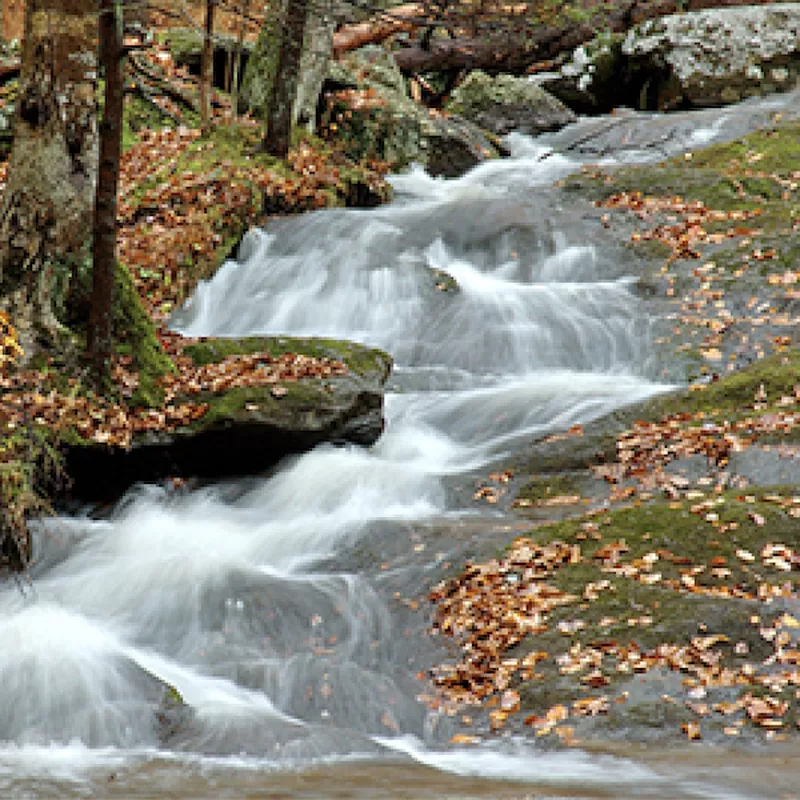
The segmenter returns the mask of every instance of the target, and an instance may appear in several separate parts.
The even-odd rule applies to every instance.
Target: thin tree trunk
[[[213,64],[214,52],[213,41],[215,0],[207,0],[206,5],[204,43],[202,57],[200,94],[201,92],[200,106],[201,124],[203,128],[207,128],[211,119],[211,96],[213,84]]]
[[[293,104],[297,90],[306,21],[311,0],[288,0],[285,14],[278,66],[268,110],[267,129],[264,141],[264,147],[267,152],[279,158],[286,158],[290,144]]]
[[[88,336],[89,358],[97,377],[101,379],[108,375],[113,342],[112,319],[113,299],[116,265],[116,236],[117,196],[120,168],[124,81],[124,56],[122,44],[122,11],[118,0],[101,0],[101,11],[99,24],[101,61],[105,74],[105,98],[103,118],[100,127],[100,151],[93,234],[93,281]]]
[[[241,0],[238,8],[240,15],[238,23],[237,38],[235,50],[232,75],[231,94],[231,101],[234,118],[238,115],[239,89],[243,47],[244,45],[245,23],[245,18],[249,10],[249,0]]]

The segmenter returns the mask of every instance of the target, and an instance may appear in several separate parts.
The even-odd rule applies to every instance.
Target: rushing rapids
[[[423,592],[427,564],[443,557],[405,558],[404,549],[424,550],[426,532],[437,531],[437,546],[455,552],[459,528],[476,513],[452,504],[446,481],[483,467],[532,437],[583,422],[663,390],[675,379],[651,345],[658,315],[637,296],[629,264],[596,222],[584,220],[551,185],[581,163],[549,150],[552,145],[580,154],[581,133],[572,129],[543,143],[512,136],[513,158],[485,164],[459,180],[434,180],[417,170],[395,179],[396,202],[372,211],[322,211],[247,234],[238,261],[227,263],[175,318],[175,328],[192,335],[292,334],[348,338],[386,349],[395,359],[385,434],[373,449],[320,447],[260,479],[178,493],[156,486],[137,487],[104,519],[73,517],[40,523],[36,536],[37,558],[28,586],[4,585],[0,598],[0,792],[3,796],[102,795],[217,796],[220,786],[233,795],[272,789],[312,797],[508,797],[533,790],[586,796],[733,797],[730,784],[699,776],[702,767],[685,763],[676,779],[672,763],[635,764],[629,757],[543,752],[533,743],[505,741],[468,751],[447,746],[453,726],[416,699],[422,687],[416,673],[432,664],[437,645],[425,639],[423,615],[394,607],[391,596]],[[739,132],[719,115],[679,126],[671,150]],[[164,700],[177,692],[187,705],[174,720],[164,710]],[[632,158],[648,157],[634,141]]]

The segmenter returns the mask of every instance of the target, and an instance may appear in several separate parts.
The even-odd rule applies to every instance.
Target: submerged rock
[[[385,352],[353,343],[334,340],[248,337],[243,339],[207,339],[185,351],[200,365],[220,361],[228,355],[266,351],[274,355],[289,352],[338,360],[347,367],[347,374],[280,382],[268,385],[231,388],[217,393],[205,393],[189,399],[210,404],[205,416],[175,431],[137,433],[129,450],[75,437],[65,447],[65,469],[71,480],[70,494],[77,498],[91,500],[113,499],[136,482],[160,480],[169,476],[219,478],[259,473],[274,466],[285,456],[304,452],[324,442],[371,446],[383,431],[383,385],[391,370],[392,360]]]
[[[491,76],[477,69],[455,90],[445,108],[449,112],[461,115],[468,120],[498,135],[504,135],[514,131],[530,135],[536,135],[543,132],[557,130],[576,120],[576,115],[561,102],[531,80],[507,75]]]

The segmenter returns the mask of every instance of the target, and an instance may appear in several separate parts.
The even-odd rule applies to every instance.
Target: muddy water
[[[319,212],[248,235],[237,262],[229,262],[175,319],[175,327],[194,335],[292,334],[349,338],[385,348],[397,361],[386,403],[387,432],[373,449],[320,447],[258,480],[175,494],[158,487],[137,487],[107,519],[71,518],[46,523],[39,530],[33,584],[22,593],[9,585],[0,596],[0,796],[241,797],[781,797],[800,785],[800,770],[788,755],[720,753],[706,749],[665,753],[632,746],[618,752],[548,751],[538,742],[499,738],[470,750],[448,747],[456,722],[419,702],[425,669],[447,654],[443,644],[426,636],[426,612],[415,601],[456,562],[507,539],[520,522],[495,515],[480,518],[463,498],[472,475],[534,436],[588,420],[666,389],[681,377],[651,344],[661,324],[658,307],[638,298],[627,255],[580,205],[550,188],[555,180],[578,167],[592,141],[601,142],[593,156],[644,159],[736,133],[775,112],[775,101],[697,117],[631,119],[597,134],[574,128],[544,142],[512,136],[513,158],[480,167],[457,181],[434,180],[417,170],[396,179],[397,202],[377,210]],[[191,709],[156,723],[165,684],[175,687]]]

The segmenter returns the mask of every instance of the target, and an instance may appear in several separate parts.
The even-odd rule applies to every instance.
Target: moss
[[[612,642],[621,647],[635,643],[643,652],[663,643],[684,644],[701,632],[722,633],[730,639],[717,646],[726,661],[735,661],[734,642],[747,643],[747,659],[763,660],[773,651],[749,620],[760,606],[744,598],[705,594],[701,590],[732,588],[756,594],[761,584],[784,585],[788,574],[774,567],[764,566],[759,555],[764,544],[779,542],[798,548],[797,522],[775,501],[786,494],[786,486],[758,490],[754,498],[743,498],[735,492],[708,496],[718,520],[705,520],[706,509],[692,511],[693,501],[648,504],[591,516],[589,530],[585,516],[537,528],[531,535],[537,542],[564,541],[580,545],[583,560],[559,569],[550,581],[560,589],[578,597],[575,603],[559,607],[549,614],[549,629],[526,640],[511,655],[519,657],[532,650],[544,650],[554,657],[570,647]],[[536,666],[544,679],[522,684],[521,693],[525,708],[536,709],[575,698],[580,676],[561,676],[552,657]],[[623,541],[627,547],[620,560],[628,565],[648,554],[659,555],[650,572],[662,575],[654,584],[603,571],[601,561],[592,558],[601,547]],[[583,625],[568,637],[561,633],[557,623],[579,620]],[[608,581],[592,601],[583,595],[588,583]],[[629,675],[606,668],[602,671],[614,684],[626,681]],[[731,573],[721,578],[713,574],[709,565],[712,558]],[[689,592],[680,581],[689,573],[702,592]],[[756,561],[746,562],[736,555],[740,549],[754,553]]]
[[[182,705],[186,705],[185,700],[177,688],[173,685],[161,680],[164,687],[165,700],[173,704]]]
[[[23,428],[5,429],[0,433],[0,570],[7,568],[13,571],[21,571],[27,567],[30,557],[30,539],[27,529],[27,520],[35,516],[42,516],[52,512],[48,497],[50,489],[63,479],[62,458],[55,444],[52,432],[43,426],[31,423]]]
[[[629,244],[638,257],[649,261],[664,260],[668,258],[672,252],[671,248],[664,242],[656,239],[640,239]]]
[[[190,430],[202,430],[213,426],[218,423],[229,423],[246,411],[248,417],[268,420],[279,426],[284,421],[288,424],[296,424],[298,416],[306,412],[316,416],[322,407],[330,401],[330,394],[322,380],[308,379],[310,380],[280,382],[279,386],[286,390],[286,394],[277,399],[264,387],[241,387],[229,389],[222,393],[200,395],[198,400],[209,404],[209,408],[205,415],[191,425]]]
[[[580,495],[584,484],[580,475],[572,474],[557,474],[555,475],[538,475],[534,477],[519,490],[517,498],[532,503],[541,503],[553,497],[562,496]]]
[[[282,381],[279,385],[286,392],[277,398],[264,387],[241,387],[227,390],[219,394],[203,394],[198,399],[209,404],[209,411],[191,426],[194,430],[204,429],[220,422],[228,422],[245,413],[248,419],[265,420],[280,426],[284,421],[291,426],[298,425],[298,417],[304,419],[303,424],[313,428],[324,423],[331,407],[333,384],[343,379],[334,377],[326,380],[310,378],[299,381]],[[255,353],[265,351],[276,357],[290,352],[320,359],[341,360],[352,374],[378,381],[385,379],[391,366],[391,358],[384,352],[351,342],[319,338],[301,339],[282,337],[248,337],[241,339],[206,339],[186,347],[184,352],[199,366],[218,362],[231,355]]]
[[[638,191],[651,196],[681,196],[691,200],[700,200],[712,209],[727,211],[758,209],[761,213],[756,224],[761,230],[774,231],[785,228],[791,216],[799,211],[798,198],[785,197],[786,187],[780,179],[789,179],[800,165],[799,124],[792,123],[761,130],[735,141],[711,146],[694,152],[689,160],[680,155],[658,164],[603,170],[585,170],[564,180],[563,187],[570,191],[580,191],[595,199],[601,200],[619,192]],[[707,225],[709,230],[730,228],[728,220]]]
[[[119,351],[131,356],[135,367],[140,377],[140,384],[131,400],[131,405],[151,407],[160,405],[163,401],[163,392],[156,382],[158,378],[174,370],[174,366],[164,351],[156,335],[154,323],[142,306],[135,286],[127,269],[118,263],[115,278],[114,329]]]
[[[243,77],[240,96],[242,105],[249,110],[259,119],[266,119],[269,102],[279,61],[280,33],[275,13],[266,13],[253,53],[248,60]]]
[[[793,349],[783,353],[776,353],[707,385],[703,391],[684,391],[657,398],[634,410],[637,419],[653,419],[670,414],[683,413],[696,413],[729,415],[739,413],[754,405],[756,395],[763,386],[769,404],[775,404],[783,395],[793,395],[795,385],[800,381],[800,350]]]
[[[301,339],[288,337],[248,337],[241,339],[207,339],[186,347],[185,352],[198,366],[218,362],[231,355],[253,353],[266,351],[275,357],[288,353],[297,353],[321,359],[325,358],[339,360],[345,364],[350,372],[364,377],[372,375],[385,375],[392,359],[383,351],[348,341],[318,338]]]
[[[127,94],[125,98],[123,121],[122,146],[123,152],[127,150],[138,141],[139,132],[145,129],[160,129],[166,127],[174,127],[175,123],[171,117],[159,111],[155,105],[148,103],[136,95]]]

